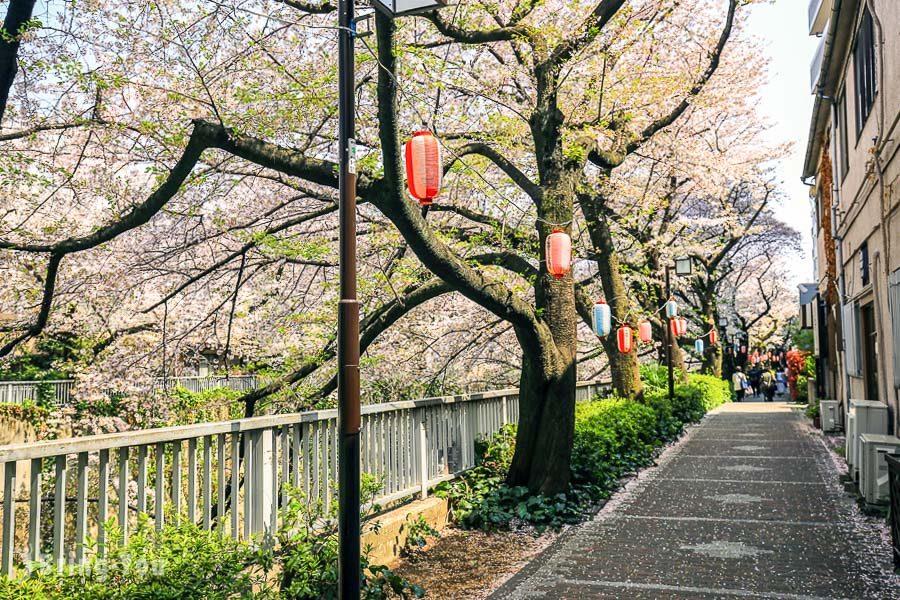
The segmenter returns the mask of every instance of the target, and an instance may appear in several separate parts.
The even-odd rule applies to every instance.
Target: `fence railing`
[[[149,515],[157,528],[171,520],[187,519],[208,529],[217,525],[238,539],[276,529],[280,503],[286,498],[286,483],[301,489],[311,498],[329,502],[335,498],[337,469],[337,410],[326,410],[23,444],[0,446],[2,473],[2,535],[0,539],[0,571],[9,575],[17,565],[46,560],[60,569],[66,564],[83,564],[89,555],[85,539],[97,540],[96,552],[103,556],[108,537],[102,525],[112,518],[126,538],[141,513]],[[377,501],[382,504],[428,493],[429,488],[475,465],[475,440],[494,434],[502,425],[518,420],[518,389],[364,406],[362,410],[361,469],[384,482]],[[576,396],[581,401],[609,388],[604,382],[579,383]]]
[[[36,402],[43,399],[59,405],[68,404],[72,399],[72,393],[74,386],[74,380],[49,380],[45,381],[0,381],[0,403],[13,403]]]
[[[182,387],[191,392],[202,392],[218,388],[226,388],[238,391],[249,391],[257,388],[260,383],[258,375],[235,375],[231,376],[198,376],[176,377],[158,378],[154,380],[153,389],[157,390],[170,389]]]
[[[47,380],[45,381],[0,381],[0,403],[22,403],[28,401],[36,402],[41,399],[60,405],[70,404],[73,399],[74,380]],[[217,388],[226,388],[243,392],[255,389],[262,383],[257,375],[237,375],[233,376],[196,376],[155,378],[149,388],[151,390],[172,390],[179,386],[193,392],[202,392]]]

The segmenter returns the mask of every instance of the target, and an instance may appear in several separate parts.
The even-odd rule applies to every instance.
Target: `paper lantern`
[[[747,347],[744,345],[743,344],[740,348],[740,353],[745,354],[746,354],[747,351]]]
[[[628,326],[618,328],[617,337],[618,348],[621,353],[629,353],[633,348],[633,330]]]
[[[678,335],[681,336],[685,335],[687,333],[688,323],[686,317],[679,317],[674,320],[678,323]]]
[[[715,329],[711,330],[709,334],[709,338],[710,344],[714,346],[717,344],[718,340],[718,335],[717,331]]]
[[[596,335],[602,338],[608,336],[611,330],[611,314],[610,307],[604,301],[600,300],[594,305],[593,312],[593,329]]]
[[[665,303],[665,307],[666,317],[670,319],[676,318],[678,313],[677,306],[674,300],[670,300]]]
[[[646,343],[652,342],[652,327],[650,322],[646,320],[642,320],[638,326],[639,338],[641,342]]]
[[[440,194],[443,167],[441,162],[440,149],[437,139],[428,131],[419,131],[414,133],[412,138],[406,143],[406,162],[408,189],[411,196],[419,201],[420,206],[428,206]]]
[[[546,250],[547,270],[553,277],[558,279],[562,278],[570,271],[572,256],[572,247],[571,238],[561,229],[554,229],[546,240]]]
[[[695,342],[695,349],[698,354],[703,354],[704,352],[704,341],[701,339],[697,339]]]
[[[672,336],[676,338],[680,336],[679,331],[679,326],[678,319],[677,318],[669,320],[670,329]]]

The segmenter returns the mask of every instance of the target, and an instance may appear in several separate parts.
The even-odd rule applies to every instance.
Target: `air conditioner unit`
[[[840,404],[837,400],[820,400],[820,410],[822,427],[824,432],[833,432],[840,431],[842,427],[842,412]]]
[[[889,500],[890,492],[889,487],[888,466],[884,456],[888,454],[900,455],[900,438],[894,436],[864,433],[859,435],[861,456],[860,481],[860,490],[868,504],[886,504]]]
[[[851,426],[852,430],[848,432],[847,446],[853,449],[848,452],[851,478],[855,480],[859,477],[862,459],[859,439],[861,434],[887,434],[888,415],[886,404],[877,401],[859,400],[851,399],[849,413],[852,420]]]

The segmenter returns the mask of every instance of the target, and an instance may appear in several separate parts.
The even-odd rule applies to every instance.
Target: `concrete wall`
[[[408,537],[409,524],[416,521],[420,515],[437,531],[441,531],[448,525],[448,504],[446,500],[434,497],[424,499],[400,507],[373,519],[378,522],[380,526],[377,532],[368,526],[362,537],[362,548],[371,547],[369,558],[371,563],[376,564],[390,565],[397,561]]]

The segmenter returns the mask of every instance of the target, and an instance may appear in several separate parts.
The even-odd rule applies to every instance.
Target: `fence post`
[[[275,514],[272,508],[275,491],[271,474],[273,469],[273,437],[268,430],[257,430],[252,433],[252,451],[254,455],[252,462],[252,487],[244,491],[253,495],[252,532],[257,533],[274,534]]]
[[[505,394],[501,399],[501,417],[502,421],[501,423],[501,427],[509,423],[509,418],[507,398]]]
[[[427,432],[425,418],[425,411],[422,409],[422,418],[418,419],[418,436],[420,492],[421,499],[426,499],[428,495],[428,447]]]

